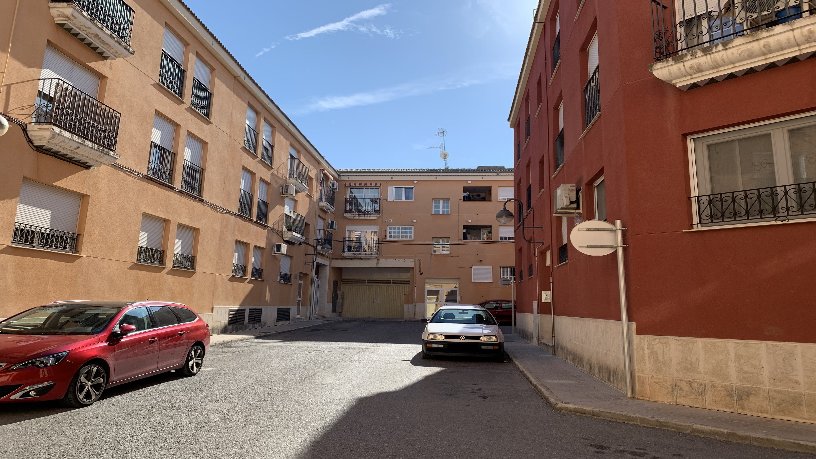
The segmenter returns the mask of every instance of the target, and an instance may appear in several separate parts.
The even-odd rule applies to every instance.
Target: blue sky
[[[478,165],[512,165],[513,133],[506,122],[531,25],[536,0],[393,0],[389,2],[354,0],[236,0],[228,2],[205,0],[186,0],[192,8],[332,164],[338,168],[432,168],[444,166],[437,149],[442,139],[436,135],[439,128],[447,129],[446,143],[450,167],[474,167]]]

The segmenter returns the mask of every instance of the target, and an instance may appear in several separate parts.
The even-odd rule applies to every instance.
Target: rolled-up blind
[[[258,248],[257,246],[253,248],[253,257],[252,264],[253,268],[260,269],[262,264],[262,259],[263,251],[259,246]]]
[[[174,253],[189,255],[192,255],[193,251],[194,229],[188,226],[179,224],[177,228],[174,249]]]
[[[165,29],[164,33],[163,50],[180,64],[184,66],[184,45],[180,39],[173,33],[169,29]]]
[[[162,249],[162,242],[164,230],[164,220],[147,214],[143,214],[140,230],[139,239],[139,246],[157,249]]]
[[[208,88],[212,87],[211,86],[211,71],[209,67],[201,60],[197,58],[194,65],[194,77],[202,83]]]
[[[191,135],[188,135],[186,142],[184,155],[184,159],[189,162],[197,166],[201,165],[203,154],[203,146],[200,140]]]
[[[598,37],[597,32],[593,37],[587,49],[588,61],[588,77],[591,77],[595,70],[599,64],[599,58]]]
[[[81,195],[70,191],[24,179],[22,183],[17,209],[15,221],[20,223],[74,233],[77,233],[77,225],[81,202]]]
[[[175,130],[175,125],[165,118],[157,114],[154,117],[154,123],[151,136],[151,140],[157,144],[167,149],[172,151],[173,149]]]
[[[92,97],[97,98],[100,80],[94,73],[50,46],[46,47],[41,74],[41,78],[59,78],[64,80],[78,89]],[[53,85],[44,85],[43,88],[47,91],[54,87]]]

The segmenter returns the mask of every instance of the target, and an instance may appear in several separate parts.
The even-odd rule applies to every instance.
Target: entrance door
[[[426,317],[431,317],[443,304],[454,304],[459,303],[459,280],[438,280],[434,281],[428,280],[425,285]]]
[[[296,301],[297,313],[297,317],[300,318],[302,317],[301,306],[302,308],[303,297],[304,277],[305,277],[303,273],[299,273],[298,277],[297,292]]]

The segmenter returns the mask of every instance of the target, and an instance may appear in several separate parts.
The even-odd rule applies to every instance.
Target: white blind
[[[154,123],[151,136],[151,140],[157,144],[169,150],[173,151],[175,129],[175,125],[165,118],[157,114],[154,117]]]
[[[492,282],[492,266],[472,266],[472,282],[477,283],[487,283]]]
[[[264,201],[268,201],[268,183],[263,180],[259,180],[259,193],[258,198],[264,200]]]
[[[87,94],[95,98],[98,97],[98,91],[100,80],[94,73],[50,46],[46,47],[45,54],[41,74],[41,78],[60,78]],[[48,91],[52,86],[47,85],[42,88]]]
[[[77,224],[81,201],[81,194],[23,179],[17,209],[15,221],[20,223],[74,233],[77,233]]]
[[[185,147],[184,158],[187,161],[197,166],[200,166],[202,161],[203,155],[203,147],[202,142],[193,136],[188,134]]]
[[[252,264],[253,268],[255,268],[260,269],[262,265],[262,260],[263,252],[262,248],[256,246],[256,247],[253,248],[253,257]]]
[[[211,88],[211,70],[201,59],[197,58],[194,65],[194,77],[206,86],[207,88]]]
[[[559,131],[563,130],[564,126],[564,117],[563,102],[559,105],[558,112]]]
[[[498,187],[498,200],[501,201],[505,201],[514,197],[514,191],[513,187]]]
[[[513,240],[514,238],[514,228],[511,226],[499,226],[499,240]]]
[[[318,217],[317,221],[316,222],[316,230],[321,233],[325,226],[325,222],[323,218]]]
[[[246,244],[242,242],[236,241],[234,250],[234,254],[233,263],[238,264],[245,265],[246,261]]]
[[[268,122],[264,121],[263,126],[263,139],[268,141],[271,145],[273,143],[272,134],[272,127]]]
[[[252,180],[252,176],[250,172],[246,169],[242,169],[241,184],[241,189],[247,191],[251,191]]]
[[[295,200],[291,198],[285,198],[284,207],[284,209],[285,213],[290,214],[295,212]]]
[[[250,107],[247,108],[246,120],[246,124],[251,127],[251,128],[256,129],[257,123],[257,115],[255,111]]]
[[[191,227],[179,224],[177,228],[174,249],[174,253],[188,255],[192,255],[193,251],[193,245],[195,230]]]
[[[683,19],[688,19],[693,18],[709,11],[718,11],[718,0],[675,0],[676,10],[676,16],[678,20]]]
[[[143,214],[141,224],[139,238],[139,246],[157,249],[162,249],[162,244],[164,228],[164,220],[147,214]]]
[[[183,66],[184,64],[184,45],[180,39],[168,29],[164,29],[163,50],[179,63]]]
[[[588,61],[588,77],[591,77],[595,70],[599,64],[599,58],[598,39],[597,32],[593,37],[587,49]]]
[[[291,269],[291,262],[292,258],[289,256],[281,256],[280,259],[280,272],[284,274],[289,274]]]

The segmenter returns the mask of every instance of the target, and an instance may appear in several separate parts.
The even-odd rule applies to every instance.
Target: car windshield
[[[36,307],[0,322],[0,333],[4,334],[67,335],[89,335],[101,332],[111,321],[121,308],[113,306],[104,306],[88,304],[61,304]]]
[[[496,323],[492,316],[486,311],[478,309],[439,309],[431,319],[429,323],[444,323],[467,324],[473,324],[496,325]]]

